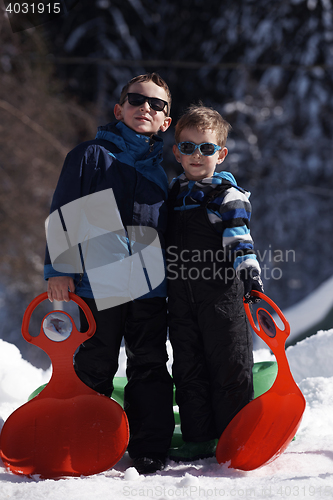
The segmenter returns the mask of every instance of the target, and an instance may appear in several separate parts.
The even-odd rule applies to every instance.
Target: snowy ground
[[[289,340],[296,338],[305,331],[314,325],[318,324],[330,311],[333,305],[333,276],[322,283],[319,287],[297,304],[283,311],[284,314],[290,325],[291,331],[289,338]]]
[[[131,462],[127,454],[110,470],[90,477],[68,478],[57,480],[41,480],[37,477],[30,478],[13,475],[0,465],[0,499],[41,500],[77,500],[151,498],[163,500],[178,498],[190,499],[209,498],[275,499],[296,498],[333,498],[333,330],[321,332],[286,350],[292,372],[306,399],[307,405],[296,439],[280,457],[270,464],[254,471],[246,472],[227,468],[218,464],[214,458],[201,460],[191,464],[177,464],[169,461],[165,470],[152,475],[140,476],[131,466]],[[28,396],[35,388],[49,380],[51,372],[38,369],[22,359],[17,347],[0,340],[0,415],[4,421],[17,408],[26,401]],[[255,351],[255,361],[270,360],[272,356],[267,348]],[[125,376],[125,356],[122,350],[118,376]]]

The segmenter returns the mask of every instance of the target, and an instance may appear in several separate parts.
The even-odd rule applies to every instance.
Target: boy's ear
[[[159,130],[162,132],[165,132],[169,127],[171,125],[172,119],[171,117],[166,117],[162,125]]]
[[[123,109],[121,105],[117,103],[114,107],[114,115],[117,120],[121,121],[123,117],[122,114]]]
[[[176,144],[174,144],[173,147],[173,153],[177,161],[177,162],[181,163],[181,154]]]
[[[219,151],[219,153],[217,163],[217,164],[221,164],[224,160],[226,157],[228,153],[228,149],[225,147],[223,148]]]

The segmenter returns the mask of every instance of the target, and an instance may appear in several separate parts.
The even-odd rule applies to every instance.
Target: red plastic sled
[[[13,412],[3,426],[0,438],[0,455],[6,467],[16,474],[32,475],[36,474],[44,478],[89,475],[104,471],[115,465],[126,451],[129,437],[129,432],[126,414],[117,402],[90,389],[77,376],[73,367],[73,356],[78,346],[95,333],[96,327],[91,311],[81,298],[71,293],[70,298],[82,308],[88,321],[89,327],[87,332],[81,333],[77,330],[71,317],[63,311],[53,311],[45,316],[38,337],[32,337],[28,330],[31,314],[38,304],[47,298],[47,293],[43,293],[34,299],[28,307],[23,317],[22,334],[27,341],[41,348],[50,356],[53,367],[53,374],[45,389],[36,397]]]
[[[292,376],[285,352],[285,343],[290,331],[290,326],[283,314],[273,301],[260,292],[252,292],[252,295],[258,296],[272,306],[284,324],[284,330],[280,330],[269,313],[263,307],[257,310],[258,329],[255,324],[248,304],[244,304],[245,310],[253,329],[272,350],[276,358],[278,366],[278,373],[274,384],[268,391],[249,403],[234,417],[220,437],[216,451],[216,458],[219,463],[228,463],[228,467],[244,470],[252,470],[269,463],[279,456],[287,447],[293,438],[300,424],[306,404],[303,396]]]

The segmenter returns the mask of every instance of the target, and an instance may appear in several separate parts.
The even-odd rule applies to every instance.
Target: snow
[[[333,306],[333,276],[324,282],[304,299],[297,304],[283,311],[284,314],[290,325],[291,331],[290,340],[296,337],[302,332],[307,330],[314,325],[315,325],[327,315]],[[312,314],[308,314],[310,310]]]
[[[281,456],[271,463],[257,470],[245,472],[221,466],[212,458],[185,464],[168,461],[165,470],[141,477],[134,468],[127,454],[110,470],[88,477],[41,480],[37,475],[31,478],[15,475],[0,466],[0,500],[17,498],[21,500],[89,500],[96,499],[111,500],[141,498],[167,500],[177,498],[183,499],[220,498],[264,499],[311,498],[333,497],[333,363],[333,330],[322,331],[287,349],[287,355],[293,375],[303,393],[307,403],[302,422],[295,439]],[[17,347],[0,340],[0,417],[4,420],[17,408],[25,402],[32,391],[50,379],[51,370],[43,371],[23,360]],[[268,349],[263,348],[254,352],[255,361],[275,359]],[[125,376],[125,354],[122,348],[117,376]],[[169,368],[172,362],[172,352],[169,344]]]

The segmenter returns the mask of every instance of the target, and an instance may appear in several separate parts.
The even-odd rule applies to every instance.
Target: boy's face
[[[114,114],[117,120],[124,122],[129,128],[142,135],[151,136],[159,131],[165,132],[171,123],[171,118],[166,115],[167,111],[167,106],[161,111],[154,111],[150,106],[147,101],[139,106],[130,105],[127,98],[122,105],[116,103],[114,110]],[[140,94],[149,97],[153,97],[168,101],[168,97],[164,88],[157,85],[154,82],[151,81],[147,82],[137,82],[131,85],[128,92]]]
[[[223,162],[228,152],[227,148],[225,147],[210,156],[205,156],[201,154],[199,148],[196,148],[192,154],[188,155],[182,154],[179,150],[177,145],[173,145],[173,152],[177,160],[182,166],[185,172],[187,179],[197,181],[209,177],[213,175],[217,164],[219,164]],[[180,142],[188,141],[196,144],[207,143],[217,144],[217,139],[215,131],[208,129],[203,131],[196,128],[184,128],[180,134]]]

